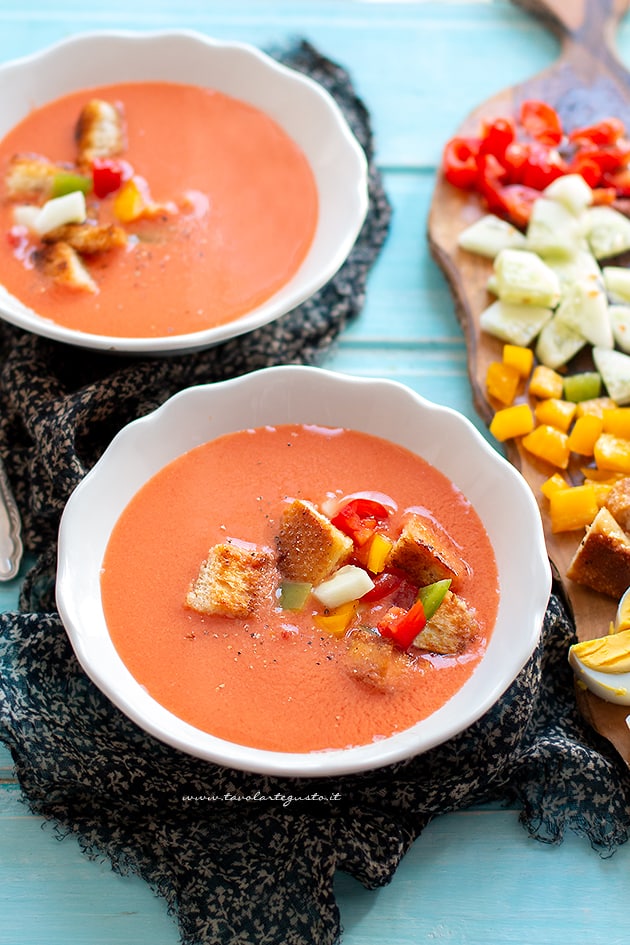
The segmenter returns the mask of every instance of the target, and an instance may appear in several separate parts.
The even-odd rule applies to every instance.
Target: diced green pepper
[[[92,181],[90,177],[70,171],[59,171],[54,177],[52,181],[50,197],[54,198],[65,195],[76,191],[80,191],[87,194],[92,188]]]
[[[575,403],[599,397],[601,392],[601,375],[597,372],[584,372],[567,376],[564,380],[563,391],[565,399]]]
[[[280,586],[279,591],[279,602],[280,606],[283,610],[296,611],[302,610],[307,600],[312,588],[312,584],[305,582],[284,581]]]
[[[451,579],[443,579],[426,586],[420,588],[417,596],[422,602],[427,621],[435,614],[450,587],[451,583]]]

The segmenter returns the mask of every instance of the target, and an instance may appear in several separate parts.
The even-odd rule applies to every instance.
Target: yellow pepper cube
[[[555,398],[549,398],[540,401],[536,406],[534,412],[537,421],[542,424],[548,424],[567,433],[576,413],[576,404],[566,400]]]
[[[339,607],[324,614],[316,615],[312,619],[318,628],[327,632],[336,637],[342,637],[355,617],[356,611],[354,602],[350,602]]]
[[[530,433],[534,427],[534,419],[532,411],[528,404],[520,404],[497,410],[489,426],[490,433],[500,442]]]
[[[562,376],[552,369],[542,365],[537,365],[533,371],[529,386],[529,390],[532,395],[541,399],[554,398],[562,399],[564,383]]]
[[[489,395],[500,403],[506,406],[512,404],[517,392],[521,378],[516,368],[511,365],[500,362],[492,362],[488,367],[486,375],[486,388]]]
[[[503,350],[503,363],[514,367],[517,371],[520,377],[525,378],[529,377],[533,366],[533,353],[532,349],[522,346],[510,344],[505,344]]]
[[[597,504],[599,508],[603,507],[606,503],[612,489],[612,484],[603,482],[592,482],[592,484],[595,494]]]
[[[630,441],[605,432],[600,435],[595,443],[593,454],[598,469],[621,473],[630,474]]]
[[[577,404],[576,418],[588,414],[592,414],[603,418],[604,411],[608,409],[614,409],[616,405],[615,401],[608,397],[599,397],[582,401]]]
[[[367,565],[367,569],[373,574],[378,574],[382,572],[394,543],[391,539],[379,532],[376,532],[371,539],[368,552]]]
[[[603,431],[623,438],[630,439],[630,407],[615,407],[615,408],[603,410]]]
[[[599,509],[594,487],[591,483],[565,489],[559,489],[550,496],[550,512],[552,532],[557,533],[585,528],[593,521]]]
[[[569,448],[573,452],[592,457],[595,444],[602,432],[603,428],[603,421],[601,418],[591,414],[582,416],[577,419],[569,435]]]
[[[553,493],[561,489],[567,489],[571,488],[569,484],[560,473],[555,473],[547,479],[541,486],[541,491],[546,498],[550,499]]]
[[[145,194],[141,185],[138,179],[132,177],[124,183],[115,196],[113,207],[114,213],[118,220],[124,223],[132,222],[140,218],[145,211],[148,205]]]
[[[534,456],[556,467],[566,469],[569,463],[570,453],[567,434],[549,425],[544,424],[537,427],[522,440],[522,445]]]

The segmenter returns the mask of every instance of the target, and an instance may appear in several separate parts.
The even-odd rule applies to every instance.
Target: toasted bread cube
[[[86,168],[90,167],[97,158],[110,158],[121,154],[125,148],[124,120],[122,114],[116,106],[102,99],[91,99],[82,110],[77,123],[75,135],[78,149],[78,162],[80,166]]]
[[[347,639],[347,660],[344,667],[351,677],[363,685],[381,692],[390,692],[395,690],[397,680],[408,665],[408,655],[396,649],[389,640],[384,640],[379,635],[363,629],[357,629]]]
[[[125,230],[116,224],[68,223],[55,228],[43,234],[42,239],[44,243],[64,242],[71,246],[77,253],[84,255],[90,255],[125,246],[127,242],[127,236]]]
[[[333,571],[347,562],[353,550],[353,540],[331,523],[329,519],[318,511],[311,503],[296,498],[283,511],[277,540],[278,568],[282,575],[291,580],[307,582],[318,584],[327,578]]]
[[[247,547],[226,542],[217,544],[211,548],[188,592],[185,601],[188,607],[202,614],[217,614],[232,617],[247,618],[255,612],[256,606],[267,585],[273,558],[270,553],[259,548]]]
[[[399,537],[393,547],[388,560],[388,567],[395,567],[405,572],[413,583],[423,586],[448,578],[456,586],[463,566],[462,562],[441,535],[426,519],[413,514],[405,523]]]
[[[50,196],[53,180],[59,172],[60,168],[45,158],[37,155],[27,154],[16,154],[10,160],[5,180],[8,198],[13,201],[34,200],[38,202],[44,202]]]
[[[573,581],[615,598],[620,598],[630,584],[630,537],[616,521],[607,507],[602,507],[587,530],[567,570],[567,576]]]
[[[426,624],[414,642],[415,647],[435,653],[445,655],[456,655],[464,651],[470,642],[479,635],[479,626],[474,609],[468,606],[464,599],[448,590],[442,602],[435,613]]]
[[[62,241],[55,243],[47,244],[37,251],[35,257],[37,264],[46,276],[50,278],[57,284],[73,290],[96,293],[98,288],[78,254],[68,243]]]
[[[612,486],[605,503],[605,506],[624,531],[630,532],[630,477],[624,477]]]

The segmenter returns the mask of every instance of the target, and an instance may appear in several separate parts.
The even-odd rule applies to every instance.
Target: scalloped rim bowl
[[[486,712],[507,689],[532,654],[540,634],[551,585],[551,576],[539,510],[529,486],[517,471],[498,454],[467,419],[450,408],[433,404],[398,382],[347,376],[312,367],[285,366],[269,368],[217,384],[191,387],[175,395],[153,413],[124,427],[69,499],[60,526],[57,583],[57,606],[80,663],[97,686],[132,720],[162,741],[200,758],[229,767],[273,775],[324,776],[376,768],[419,754],[464,730]],[[112,528],[129,500],[149,478],[177,456],[224,433],[253,427],[294,422],[351,428],[386,438],[418,453],[449,477],[472,503],[484,523],[494,549],[499,570],[500,600],[497,621],[487,651],[470,679],[440,710],[407,730],[367,745],[347,749],[295,754],[259,750],[224,741],[184,723],[156,702],[125,668],[109,636],[100,597],[100,568]]]
[[[303,150],[315,175],[319,200],[319,216],[314,240],[297,274],[268,300],[233,322],[195,333],[156,338],[121,338],[85,333],[60,326],[28,308],[0,285],[0,316],[19,327],[50,338],[82,347],[143,354],[165,354],[202,349],[267,324],[296,307],[330,280],[351,252],[367,213],[367,159],[332,96],[315,81],[280,64],[250,44],[219,41],[189,30],[147,32],[111,31],[78,34],[32,55],[0,65],[0,139],[31,110],[74,90],[104,84],[127,81],[161,80],[206,86],[252,104],[276,120]]]

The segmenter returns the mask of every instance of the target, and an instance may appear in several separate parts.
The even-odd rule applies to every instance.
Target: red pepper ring
[[[445,146],[443,153],[442,167],[446,180],[454,186],[460,189],[471,189],[477,184],[477,160],[480,151],[481,139],[456,136],[450,139]]]
[[[378,522],[387,519],[389,511],[383,504],[373,499],[359,497],[350,500],[343,505],[331,520],[332,524],[353,539],[356,545],[362,546],[367,543],[376,529]]]
[[[376,626],[382,637],[389,639],[397,646],[404,650],[409,648],[417,636],[424,628],[426,624],[426,618],[423,605],[421,600],[417,600],[408,611],[396,606],[391,607],[383,616]]]

